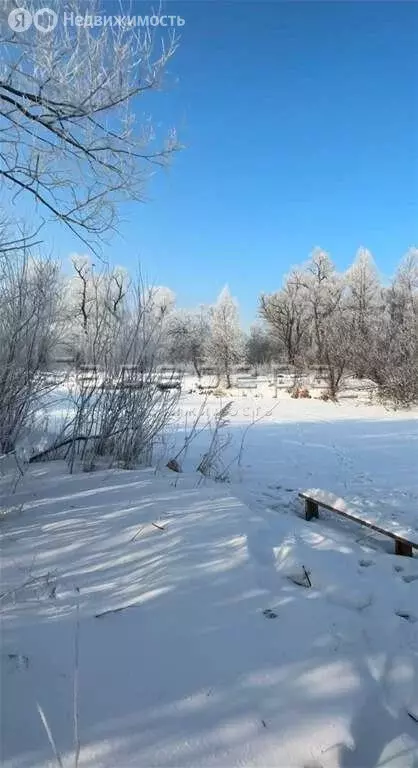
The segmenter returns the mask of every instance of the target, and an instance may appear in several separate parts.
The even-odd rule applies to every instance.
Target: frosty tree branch
[[[60,20],[52,35],[37,34],[34,30],[8,34],[1,40],[3,63],[0,69],[0,174],[13,199],[21,195],[32,200],[41,219],[50,218],[63,222],[82,240],[94,246],[117,224],[117,203],[125,199],[144,200],[144,186],[152,167],[165,165],[179,145],[174,130],[165,137],[158,136],[149,117],[142,113],[142,99],[147,93],[161,88],[166,68],[178,45],[176,33],[170,32],[157,42],[155,30],[149,28],[116,26],[94,29],[84,26],[66,26]],[[73,0],[65,6],[68,13],[81,14],[81,0]],[[49,4],[60,12],[58,0]]]

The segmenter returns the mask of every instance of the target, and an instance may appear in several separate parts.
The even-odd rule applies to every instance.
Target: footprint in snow
[[[410,574],[408,575],[403,575],[402,578],[405,583],[410,583],[418,580],[418,574]]]
[[[400,610],[395,610],[395,615],[411,623],[415,623],[417,621],[417,617],[412,613],[408,611]]]
[[[362,559],[360,560],[359,561],[359,566],[366,568],[371,566],[375,564],[375,563],[373,560],[369,559]]]
[[[277,618],[278,614],[274,611],[273,610],[268,608],[268,609],[263,610],[263,615],[267,618],[272,619]]]
[[[29,659],[26,655],[14,653],[8,653],[7,658],[13,667],[20,670],[24,669],[28,669],[29,665]]]

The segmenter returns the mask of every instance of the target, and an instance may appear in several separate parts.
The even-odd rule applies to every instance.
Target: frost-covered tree
[[[24,248],[0,254],[0,454],[13,450],[19,437],[37,408],[41,405],[41,399],[50,389],[51,385],[46,374],[54,349],[62,334],[61,307],[61,279],[58,265],[50,259],[36,257]]]
[[[109,355],[114,356],[115,350],[123,345],[123,329],[126,312],[126,298],[130,281],[126,271],[120,268],[108,269],[97,269],[87,256],[75,255],[72,260],[74,274],[67,280],[64,303],[67,320],[63,343],[77,365],[84,364],[95,366],[104,366]]]
[[[237,302],[232,297],[226,285],[221,292],[215,305],[211,308],[210,317],[210,330],[206,353],[209,364],[215,368],[219,377],[224,379],[227,388],[231,387],[231,376],[234,367],[243,357],[243,337],[239,321],[239,315]]]
[[[308,308],[308,314],[311,326],[313,339],[313,348],[315,360],[319,365],[323,364],[327,334],[329,330],[333,315],[340,302],[343,290],[343,282],[328,254],[317,246],[312,253],[311,258],[300,277],[301,283],[305,289]]]
[[[369,317],[374,313],[381,303],[380,298],[380,294],[381,286],[377,269],[370,251],[363,247],[358,249],[355,259],[353,263],[346,273],[346,280],[349,291],[348,302],[355,318],[356,322],[360,329],[364,326],[366,330]]]
[[[196,310],[179,310],[171,314],[167,329],[167,348],[168,356],[172,365],[182,364],[187,365],[192,365],[196,374],[200,380],[202,366],[204,362],[209,335],[209,318],[207,309],[203,306]]]
[[[298,362],[319,366],[326,377],[330,395],[335,398],[345,374],[350,372],[369,378],[377,384],[381,393],[390,399],[407,404],[417,399],[418,379],[418,249],[411,248],[402,262],[390,286],[382,287],[371,253],[364,248],[358,250],[353,264],[345,274],[338,273],[328,254],[319,248],[315,248],[308,264],[291,272],[279,292],[261,295],[259,312],[272,334],[286,353],[287,361],[293,365]]]
[[[142,366],[153,365],[163,360],[165,340],[168,334],[169,318],[175,303],[175,296],[172,290],[164,286],[146,287],[141,278],[135,284],[124,269],[117,267],[112,269],[101,267],[97,268],[87,256],[75,256],[73,260],[74,276],[67,282],[67,296],[66,300],[68,321],[65,337],[66,345],[76,362],[98,367],[107,366],[110,359],[115,366],[131,363],[137,354],[138,345],[141,346],[140,360]],[[141,323],[137,331],[134,348],[132,348],[131,327],[139,306],[142,306]]]
[[[4,19],[1,36],[2,62],[0,68],[0,114],[2,129],[2,150],[0,154],[0,177],[11,198],[22,195],[40,220],[50,218],[63,222],[81,239],[93,246],[117,224],[117,204],[122,200],[144,200],[144,184],[153,166],[165,164],[178,146],[175,133],[161,136],[148,117],[139,119],[145,108],[143,101],[150,92],[160,89],[167,64],[177,48],[177,37],[168,30],[160,41],[155,28],[119,24],[96,26],[63,23],[62,13],[76,17],[100,15],[101,6],[94,0],[86,6],[83,0],[70,0],[63,5],[59,0],[50,0],[48,6],[59,17],[52,33],[39,32],[32,26],[26,31],[13,31]],[[27,12],[35,12],[39,5],[32,0],[25,3]],[[123,0],[118,10],[123,12]]]
[[[369,364],[369,375],[379,386],[381,393],[390,399],[402,404],[418,401],[418,249],[412,247],[403,259],[390,287],[384,291],[384,305],[379,320],[379,324],[371,341],[368,358]]]
[[[351,320],[352,324],[351,333],[353,348],[353,365],[356,373],[363,376],[367,373],[370,346],[378,331],[379,319],[382,311],[383,301],[382,288],[376,267],[371,254],[366,248],[360,248],[352,265],[345,274],[346,290],[346,301],[351,314]]]
[[[272,294],[263,294],[260,299],[260,315],[267,323],[285,354],[288,363],[292,365],[299,364],[304,361],[316,362],[321,365],[324,361],[325,337],[329,320],[339,303],[343,288],[342,282],[328,254],[318,247],[313,251],[310,261],[301,268],[295,269],[287,276],[281,290]]]
[[[272,338],[272,346],[279,352],[283,352],[288,363],[292,366],[302,359],[309,330],[308,319],[308,305],[306,291],[299,271],[293,270],[285,279],[283,287],[280,291],[270,294],[261,294],[258,313],[267,324]]]
[[[327,382],[330,398],[336,398],[344,376],[353,367],[353,359],[355,355],[353,327],[350,311],[346,297],[342,297],[332,313],[322,320],[322,351],[321,366]]]
[[[168,315],[172,309],[174,294],[168,289],[161,287],[152,288],[145,285],[140,277],[136,282],[121,268],[97,268],[87,258],[79,257],[73,260],[75,274],[67,287],[67,315],[73,319],[66,335],[68,343],[72,343],[79,361],[86,364],[88,371],[81,367],[70,387],[74,414],[48,453],[54,452],[58,455],[67,455],[71,469],[77,459],[87,468],[92,468],[99,457],[106,457],[127,467],[150,461],[155,440],[170,419],[179,392],[165,391],[161,385],[159,366],[164,349]]]

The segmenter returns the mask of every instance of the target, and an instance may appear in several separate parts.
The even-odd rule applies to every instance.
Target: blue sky
[[[180,49],[170,64],[171,84],[167,92],[152,97],[145,106],[163,126],[176,126],[186,148],[176,159],[170,170],[151,180],[148,203],[124,205],[121,232],[104,252],[112,263],[135,266],[139,257],[148,277],[174,289],[180,305],[189,306],[213,301],[225,282],[239,301],[245,324],[255,317],[258,293],[277,289],[288,268],[307,259],[316,244],[328,250],[339,268],[346,268],[360,244],[370,248],[383,275],[390,275],[409,246],[418,243],[418,4],[414,2],[205,2],[198,0],[180,3],[172,0],[165,8],[186,18]],[[71,250],[84,250],[62,230],[54,245],[64,259]],[[144,13],[146,5],[137,3],[134,10]]]

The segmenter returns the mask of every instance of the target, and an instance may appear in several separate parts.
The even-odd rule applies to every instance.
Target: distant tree
[[[147,289],[152,299],[152,303],[156,311],[160,311],[164,314],[168,314],[172,312],[175,306],[176,300],[175,294],[168,286],[153,286]]]
[[[210,330],[206,353],[209,364],[217,370],[219,378],[223,377],[227,388],[231,388],[231,376],[234,367],[243,357],[243,336],[239,322],[238,306],[236,302],[231,296],[229,290],[226,286],[221,292],[215,305],[210,310]]]
[[[267,324],[271,333],[273,345],[278,349],[284,350],[287,361],[291,366],[301,359],[309,331],[308,304],[306,290],[302,282],[300,272],[294,270],[286,278],[282,289],[275,293],[269,294],[262,294],[259,301],[259,315]]]
[[[74,274],[66,281],[65,306],[67,321],[64,337],[64,344],[77,364],[105,365],[107,357],[114,356],[114,348],[120,346],[123,333],[123,320],[126,310],[126,299],[130,281],[126,272],[119,268],[97,270],[88,257],[77,255],[72,260]]]
[[[385,397],[401,404],[408,404],[418,401],[418,249],[411,248],[403,260],[389,288],[384,291],[384,306],[379,318],[379,324],[371,340],[368,357],[368,374],[378,385],[381,392]]]
[[[274,352],[271,334],[257,324],[253,324],[250,329],[250,332],[246,340],[245,347],[245,356],[248,364],[257,368],[258,367],[270,362],[273,356]]]
[[[366,375],[370,353],[370,347],[377,332],[377,328],[383,303],[383,293],[377,270],[370,252],[364,248],[360,248],[357,252],[353,265],[349,268],[345,275],[347,304],[351,314],[351,333],[353,348],[353,366],[356,373],[362,376]]]
[[[335,399],[337,395],[345,374],[352,368],[355,353],[353,345],[354,337],[350,312],[346,300],[342,298],[339,303],[334,309],[331,315],[323,319],[322,332],[322,355],[321,364],[327,381],[329,397]]]
[[[287,277],[281,290],[273,294],[261,294],[259,311],[260,315],[268,324],[284,350],[289,364],[294,365],[302,360],[307,352],[310,360],[322,364],[324,359],[324,335],[327,321],[339,303],[342,291],[342,283],[328,254],[320,248],[315,248],[308,263],[301,268],[293,270]]]
[[[168,355],[172,365],[180,364],[189,365],[193,365],[195,372],[199,379],[201,378],[201,371],[205,356],[206,347],[208,342],[209,334],[209,322],[208,311],[204,306],[196,310],[179,310],[173,313],[168,324],[167,335],[167,341]]]
[[[329,332],[330,324],[333,314],[339,305],[343,291],[344,285],[341,276],[337,274],[335,267],[328,254],[318,247],[313,251],[310,259],[300,277],[301,284],[305,289],[310,323],[312,328],[314,361],[321,366],[324,362],[325,342],[326,333]]]

